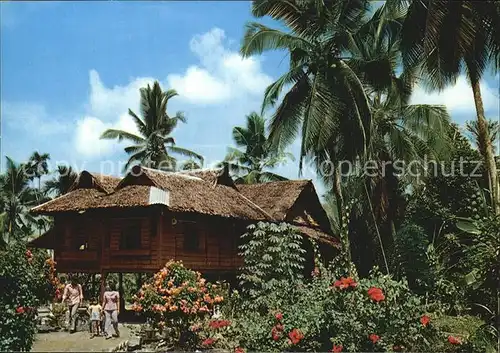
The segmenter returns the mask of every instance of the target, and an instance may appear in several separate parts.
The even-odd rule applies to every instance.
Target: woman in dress
[[[106,286],[106,290],[103,295],[103,305],[102,305],[105,315],[105,324],[106,340],[114,336],[119,338],[118,321],[118,316],[120,309],[120,296],[114,284],[112,282]],[[111,332],[111,326],[114,329]]]

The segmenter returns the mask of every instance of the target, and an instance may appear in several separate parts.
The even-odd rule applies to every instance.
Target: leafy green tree
[[[414,184],[420,181],[418,177],[399,167],[402,161],[405,165],[418,161],[420,165],[418,172],[423,172],[426,158],[439,159],[448,150],[447,133],[450,123],[450,118],[444,106],[421,104],[410,104],[411,95],[417,79],[415,72],[408,70],[398,72],[401,61],[399,36],[401,30],[403,17],[399,11],[391,11],[387,6],[382,6],[374,14],[352,37],[351,53],[353,57],[349,62],[364,82],[372,114],[371,140],[367,152],[367,159],[370,163],[355,165],[354,176],[344,177],[341,184],[342,193],[357,200],[352,214],[351,239],[352,251],[359,252],[355,256],[357,263],[364,261],[362,273],[367,273],[376,262],[389,272],[390,257],[394,256],[394,243],[398,222],[404,209],[405,201],[402,190],[409,184]],[[329,173],[323,179],[327,185],[332,182]],[[371,66],[375,61],[378,66]],[[335,208],[340,209],[338,203]]]
[[[401,48],[405,67],[419,67],[425,75],[426,82],[430,88],[440,90],[449,85],[455,83],[460,74],[465,73],[470,83],[475,103],[477,118],[477,127],[479,144],[483,149],[483,157],[490,180],[490,186],[491,198],[496,214],[500,214],[500,189],[496,164],[487,119],[486,121],[480,86],[480,82],[486,69],[491,65],[496,72],[500,66],[500,5],[493,1],[418,0],[409,2],[402,33]],[[401,0],[391,0],[388,2],[400,4]]]
[[[59,165],[57,169],[57,176],[52,179],[45,182],[44,189],[45,194],[53,194],[57,197],[66,194],[77,178],[78,174],[74,172],[71,166]]]
[[[139,133],[139,135],[126,131],[113,129],[108,129],[102,134],[101,138],[106,139],[129,140],[135,144],[125,148],[125,152],[129,155],[129,159],[125,167],[125,170],[135,163],[139,163],[154,168],[168,170],[176,170],[176,158],[171,155],[171,153],[193,158],[202,164],[204,160],[202,156],[190,150],[176,146],[174,138],[171,135],[179,122],[186,123],[186,119],[182,112],[177,112],[175,116],[171,117],[167,114],[167,106],[170,99],[178,95],[176,91],[172,89],[166,91],[162,91],[159,82],[155,81],[152,87],[149,84],[145,87],[140,89],[142,118],[129,109],[128,113],[133,119]]]
[[[479,136],[479,129],[477,121],[468,121],[466,124],[466,130],[469,134],[469,139],[477,145],[479,151],[483,156],[486,152],[486,146],[482,145]],[[488,122],[488,130],[490,134],[490,137],[494,153],[495,151],[495,143],[500,137],[500,125],[498,121],[490,120]]]
[[[6,164],[7,168],[5,174],[0,176],[0,184],[2,200],[0,204],[2,215],[4,228],[2,230],[4,241],[8,244],[10,240],[14,240],[18,238],[23,238],[31,233],[32,229],[32,225],[35,221],[28,211],[30,207],[36,205],[37,201],[36,192],[30,186],[30,180],[26,170],[27,166],[24,164],[18,164],[8,157],[6,157]]]
[[[265,129],[265,119],[257,113],[253,112],[246,117],[246,127],[239,126],[234,127],[232,133],[234,142],[238,148],[230,147],[224,163],[227,163],[231,171],[237,175],[235,182],[238,183],[251,184],[272,181],[286,180],[286,178],[266,170],[272,168],[285,161],[287,157],[293,159],[292,154],[281,152],[276,152],[270,149]]]
[[[276,107],[271,119],[269,140],[272,146],[279,150],[292,143],[301,131],[301,147],[299,165],[300,171],[305,157],[316,158],[320,161],[329,161],[354,160],[360,157],[365,157],[370,140],[371,130],[371,112],[367,95],[359,74],[353,69],[351,52],[352,36],[365,24],[369,3],[362,0],[326,2],[309,1],[291,2],[283,0],[257,0],[252,2],[252,14],[259,18],[269,16],[284,25],[285,31],[270,28],[260,23],[249,23],[243,41],[241,52],[245,57],[271,50],[284,50],[289,56],[289,70],[266,89],[263,104],[263,110],[269,107]],[[334,173],[333,189],[339,203],[338,210],[343,210],[340,186],[340,173]],[[280,101],[281,94],[286,88],[286,93]]]
[[[267,312],[268,308],[267,295],[274,293],[284,293],[283,288],[289,288],[291,283],[296,283],[302,279],[305,266],[305,251],[302,246],[303,237],[296,232],[294,228],[286,223],[278,224],[259,223],[247,227],[248,232],[242,236],[242,243],[239,247],[244,262],[239,279],[244,293],[249,299],[249,305],[253,305],[256,310]]]
[[[41,154],[36,150],[30,157],[27,163],[26,172],[30,178],[38,180],[38,190],[41,194],[41,177],[49,173],[48,166],[48,162],[50,159],[50,155],[47,153]]]

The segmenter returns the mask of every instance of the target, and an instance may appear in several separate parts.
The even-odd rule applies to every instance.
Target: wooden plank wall
[[[242,258],[238,256],[237,246],[239,242],[239,237],[245,232],[245,224],[228,219],[181,213],[172,213],[160,208],[144,210],[138,210],[133,212],[117,211],[88,213],[81,215],[66,215],[55,220],[55,226],[58,231],[61,246],[55,251],[55,259],[58,263],[58,269],[62,272],[101,272],[155,272],[170,260],[181,260],[186,267],[203,272],[232,272],[238,269],[242,264]],[[141,244],[142,248],[139,252],[119,250],[119,242],[122,230],[132,219],[139,219],[141,223]],[[97,252],[96,258],[90,262],[85,252],[73,251],[74,242],[73,235],[83,229],[89,236],[89,252]],[[197,251],[186,251],[184,247],[185,233],[188,225],[195,226],[197,231],[199,242],[199,247]],[[175,225],[172,221],[173,217],[177,220]]]
[[[221,219],[199,216],[192,216],[184,214],[174,214],[170,213],[163,216],[162,247],[162,257],[161,266],[172,259],[182,261],[186,267],[204,272],[208,270],[221,271],[236,270],[241,264],[241,260],[237,254],[236,245],[236,240],[241,234],[235,234],[232,224],[232,220]],[[188,226],[196,227],[199,241],[199,247],[197,251],[186,251],[184,247],[185,233]],[[175,225],[172,221],[173,217],[177,220]]]

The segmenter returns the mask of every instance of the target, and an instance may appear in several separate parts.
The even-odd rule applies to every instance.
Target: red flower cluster
[[[350,277],[344,278],[346,277],[342,277],[341,279],[334,282],[333,286],[340,289],[346,289],[350,287],[354,287],[353,288],[357,287],[358,284]]]
[[[231,325],[231,322],[227,320],[213,320],[209,322],[209,326],[212,328],[216,329],[225,327]]]
[[[245,353],[245,350],[243,348],[239,347],[235,348],[235,349],[234,353]]]
[[[375,287],[371,287],[367,292],[371,299],[377,302],[379,302],[385,299],[385,296],[380,288]]]
[[[272,337],[274,341],[278,341],[280,339],[281,335],[282,332],[284,328],[282,324],[278,323],[272,328],[271,333]]]
[[[448,335],[448,342],[454,345],[458,345],[462,343],[460,339],[456,337],[450,335],[449,337]]]
[[[27,259],[28,259],[29,262],[31,262],[33,256],[31,251],[29,250],[27,250],[25,254]]]
[[[379,336],[375,334],[371,334],[369,337],[369,339],[373,342],[371,343],[375,344],[379,341],[380,337]]]
[[[283,318],[283,314],[279,312],[275,314],[275,316],[276,320],[281,321]]]
[[[211,338],[208,338],[206,339],[202,342],[203,347],[204,346],[210,346],[214,344],[215,342],[215,340]]]
[[[333,349],[332,347],[331,352],[335,353],[339,353],[342,352],[343,348],[343,346],[341,345],[333,345]]]
[[[25,311],[24,307],[21,306],[16,308],[16,313],[21,314],[23,314]]]
[[[297,344],[304,338],[304,335],[297,329],[295,328],[290,331],[288,335],[292,344],[296,345]]]
[[[429,324],[430,320],[430,317],[426,315],[423,315],[420,319],[421,324],[425,327]]]

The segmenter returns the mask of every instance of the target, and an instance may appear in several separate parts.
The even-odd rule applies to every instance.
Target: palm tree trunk
[[[498,182],[498,176],[492,145],[488,129],[488,124],[485,116],[479,81],[475,79],[475,82],[472,82],[472,87],[476,109],[478,126],[479,143],[485,147],[483,156],[488,174],[490,183],[490,189],[492,205],[496,215],[500,215],[500,188]]]
[[[367,183],[365,180],[364,185],[366,195],[369,205],[374,225],[380,245],[382,257],[383,259],[387,274],[390,274],[390,272],[384,247],[384,245],[382,239],[377,222],[372,203],[370,194],[368,191]]]
[[[342,228],[342,225],[344,221],[344,202],[342,194],[341,184],[340,171],[339,167],[337,167],[335,171],[334,178],[334,193],[336,200],[339,223],[339,224]]]

